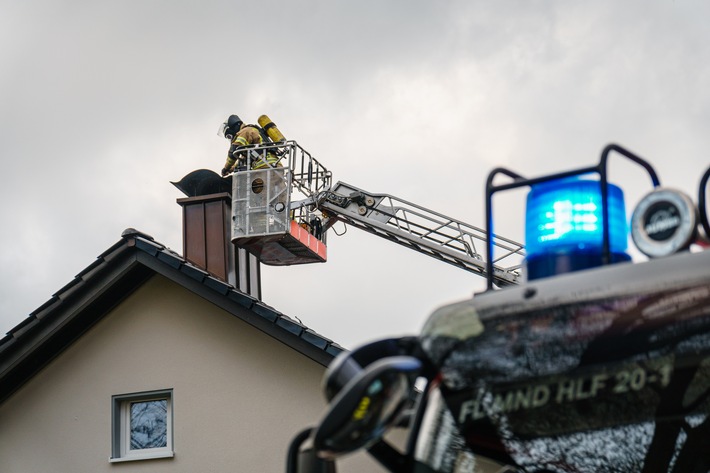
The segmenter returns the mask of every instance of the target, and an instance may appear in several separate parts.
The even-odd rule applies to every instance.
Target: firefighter
[[[247,125],[236,115],[230,115],[228,119],[223,123],[220,129],[220,134],[229,140],[231,144],[229,149],[227,158],[220,175],[224,176],[235,171],[240,162],[246,166],[247,154],[244,148],[253,145],[258,145],[263,143],[262,135],[256,125]],[[278,159],[272,152],[261,152],[251,156],[251,169],[262,169],[277,166],[281,166]]]

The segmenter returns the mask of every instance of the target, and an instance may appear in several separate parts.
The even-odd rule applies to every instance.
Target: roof
[[[344,350],[341,346],[255,298],[212,276],[144,233],[130,228],[122,232],[121,239],[107,250],[19,324],[10,330],[0,341],[0,403],[50,361],[70,345],[123,300],[155,274],[164,276],[322,365],[326,366],[335,356]]]

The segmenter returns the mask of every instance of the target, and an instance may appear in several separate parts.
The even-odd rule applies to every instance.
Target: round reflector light
[[[631,232],[632,238],[638,249],[646,255],[653,258],[665,256],[688,249],[691,243],[695,240],[698,223],[696,208],[691,199],[681,191],[660,188],[655,190],[643,198],[634,210],[631,221]]]

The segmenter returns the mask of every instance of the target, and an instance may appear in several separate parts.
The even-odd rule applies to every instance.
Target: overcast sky
[[[171,0],[73,1],[0,0],[0,151],[3,179],[0,188],[0,331],[7,332],[116,242],[125,228],[134,227],[182,254],[180,193],[169,183],[198,168],[221,169],[228,144],[215,131],[232,112],[251,122],[266,112],[289,139],[294,139],[333,172],[333,177],[372,192],[388,193],[483,227],[485,175],[495,166],[505,166],[529,177],[598,163],[600,150],[611,141],[621,144],[652,162],[665,185],[682,189],[694,197],[700,176],[710,163],[710,3],[701,0],[581,1],[519,1],[323,0],[254,2],[209,0],[194,2]],[[483,288],[483,279],[352,228],[342,238],[330,234],[328,263],[284,268],[263,267],[263,301],[346,347],[383,336],[416,333],[434,307],[470,296]],[[635,193],[648,191],[648,178],[622,168],[610,177],[627,191],[627,206],[633,209]],[[522,242],[522,222],[505,208],[500,213],[497,231]]]

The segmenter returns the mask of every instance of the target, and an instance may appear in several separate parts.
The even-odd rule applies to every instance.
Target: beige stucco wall
[[[0,406],[0,473],[53,472],[254,472],[284,472],[287,446],[293,435],[318,419],[325,406],[320,390],[323,367],[161,276],[155,276],[120,305]],[[111,450],[111,395],[173,388],[175,458],[109,464]],[[347,460],[338,471],[382,471],[367,457],[361,455]]]

